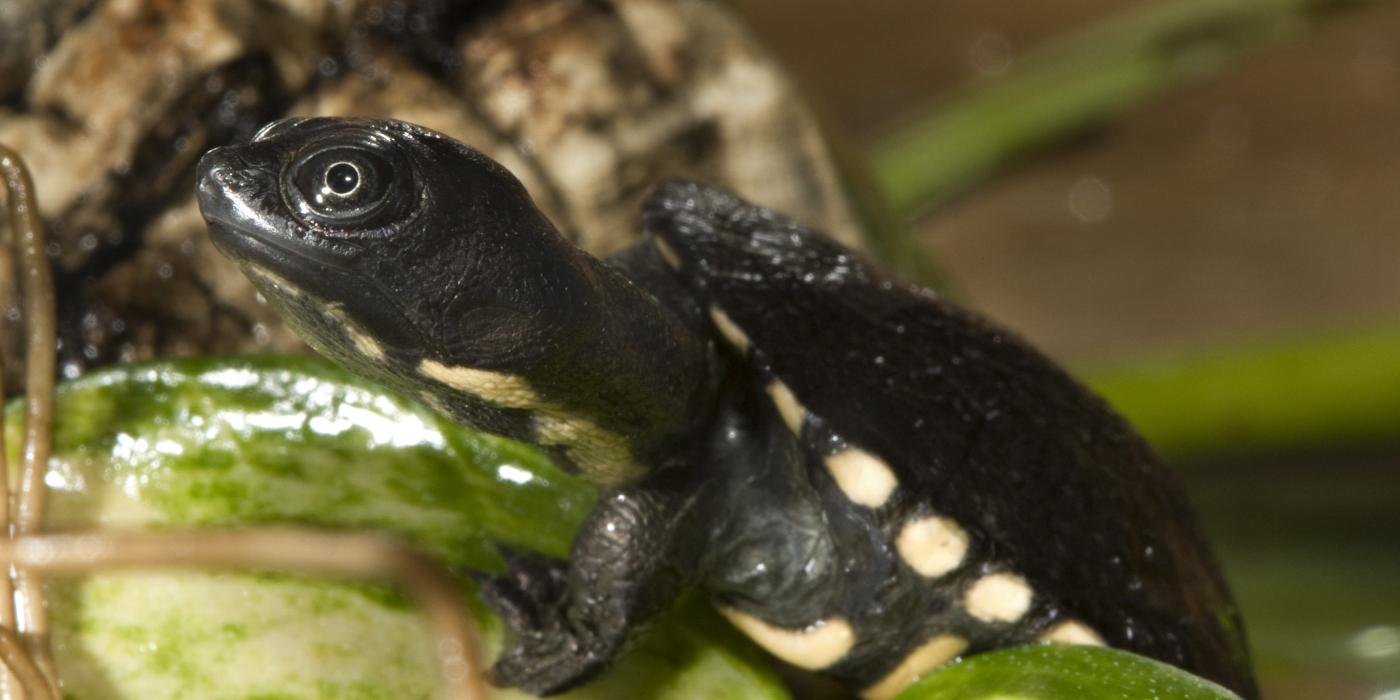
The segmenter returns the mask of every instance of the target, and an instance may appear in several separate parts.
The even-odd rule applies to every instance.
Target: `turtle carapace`
[[[508,627],[507,646],[490,671],[494,682],[549,695],[599,674],[638,629],[690,586],[700,586],[735,625],[784,662],[833,676],[870,699],[890,698],[916,677],[949,660],[988,649],[1045,641],[1118,646],[1181,667],[1251,697],[1255,692],[1236,609],[1174,477],[1123,420],[1046,358],[1009,333],[923,289],[898,282],[819,232],[711,186],[680,181],[659,185],[642,206],[643,241],[603,261],[562,238],[510,172],[476,151],[430,130],[400,122],[312,118],[275,121],[244,146],[214,149],[199,163],[199,202],[214,240],[312,346],[351,369],[421,400],[469,426],[537,445],[604,488],[566,563],[518,553],[507,576],[485,580],[482,594]]]

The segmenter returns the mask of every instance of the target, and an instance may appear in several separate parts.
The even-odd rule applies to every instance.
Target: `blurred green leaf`
[[[1014,157],[1073,133],[1102,123],[1184,81],[1209,75],[1231,65],[1246,51],[1300,34],[1330,11],[1362,3],[1358,0],[1165,0],[1134,8],[1046,47],[1018,57],[1017,66],[1006,76],[979,82],[932,105],[923,117],[883,138],[870,149],[878,181],[896,210],[909,217],[943,202]]]
[[[560,472],[529,447],[470,431],[310,357],[191,360],[106,370],[59,387],[49,525],[55,529],[220,526],[286,520],[337,527],[366,527],[400,534],[456,566],[497,568],[496,542],[561,554],[595,497],[591,486]],[[423,697],[432,675],[414,649],[416,622],[399,597],[375,587],[264,574],[122,574],[49,584],[55,640],[70,698],[213,697],[223,692],[280,693],[288,697]],[[580,698],[787,698],[760,652],[696,598],[680,606],[604,679],[568,696]],[[1152,687],[1164,698],[1221,698],[1187,675],[1133,655],[1093,648],[1036,647],[984,655],[928,677],[901,698],[972,698],[1013,691],[1027,698],[1139,697],[1114,692]],[[11,405],[6,426],[14,447],[19,415]],[[500,636],[496,624],[482,616],[490,637]],[[333,640],[348,636],[361,640],[348,647]]]
[[[473,432],[313,358],[191,359],[103,370],[58,388],[48,527],[53,530],[186,528],[284,522],[391,532],[412,541],[454,568],[497,570],[502,566],[497,543],[562,556],[595,498],[593,487],[556,469],[536,449]],[[47,586],[54,644],[68,699],[87,700],[130,698],[431,698],[436,675],[420,621],[399,594],[368,583],[348,583],[269,573],[123,572],[52,581]],[[601,680],[563,698],[783,699],[788,697],[759,652],[700,600],[680,605]],[[12,449],[18,445],[19,410],[11,405],[6,426]],[[476,608],[490,640],[499,640],[498,624]],[[465,577],[463,605],[473,606]],[[494,698],[524,697],[502,689]]]
[[[1123,651],[1096,647],[1044,644],[997,651],[974,656],[963,662],[928,675],[897,696],[896,700],[1236,700],[1237,696],[1216,685],[1164,664]]]
[[[1236,452],[1281,451],[1391,441],[1400,438],[1400,329],[1385,328],[1290,341],[1278,341],[1155,361],[1141,361],[1115,368],[1087,369],[1079,373],[1167,456],[1177,458]]]

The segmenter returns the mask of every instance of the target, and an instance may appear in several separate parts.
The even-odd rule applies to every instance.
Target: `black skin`
[[[822,234],[714,188],[690,183],[663,184],[644,205],[645,241],[602,262],[562,239],[511,174],[482,154],[434,132],[401,122],[321,119],[276,121],[245,146],[214,149],[200,163],[199,200],[217,247],[237,262],[314,347],[358,372],[429,401],[470,426],[541,445],[605,486],[599,506],[579,532],[567,563],[514,552],[507,576],[483,579],[482,593],[510,630],[508,646],[490,672],[495,683],[555,694],[593,678],[685,587],[700,585],[721,605],[792,630],[838,615],[856,632],[852,650],[823,671],[857,690],[872,686],[932,635],[953,632],[968,641],[967,653],[1030,642],[1064,619],[1083,621],[1110,644],[1185,668],[1252,698],[1256,693],[1237,612],[1175,478],[1117,415],[1037,352],[1006,332],[922,290],[892,280]],[[891,545],[906,518],[929,514],[951,517],[968,533],[968,553],[956,570],[932,579],[917,575]],[[821,459],[849,444],[881,457],[898,478],[892,497],[874,509],[853,503],[836,485]],[[1031,608],[1013,624],[978,621],[960,607],[962,593],[980,576],[1000,569],[1020,573],[1035,591]],[[462,391],[420,373],[423,360],[521,378],[549,410]],[[540,413],[565,413],[624,438],[617,468],[579,459],[579,445],[543,432]],[[808,410],[799,430],[790,430],[763,389],[780,378]],[[752,350],[730,347],[708,318],[708,308],[720,308],[748,335]],[[349,198],[325,192],[319,211],[307,204],[323,188],[346,189],[361,179]],[[662,258],[658,239],[672,251],[678,270]],[[355,179],[334,163],[355,163]]]

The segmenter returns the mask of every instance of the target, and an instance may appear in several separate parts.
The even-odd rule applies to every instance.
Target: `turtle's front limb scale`
[[[567,563],[531,555],[511,556],[509,573],[483,583],[482,598],[499,614],[507,629],[507,645],[489,672],[494,684],[514,687],[542,696],[563,692],[598,676],[645,624],[668,607],[694,578],[700,538],[705,529],[695,527],[696,494],[677,476],[663,474],[638,485],[606,492],[576,537]]]

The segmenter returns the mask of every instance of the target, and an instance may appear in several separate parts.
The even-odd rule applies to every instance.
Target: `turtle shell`
[[[893,542],[904,523],[931,513],[954,523],[967,538],[966,569],[1011,572],[1028,586],[1038,602],[1024,620],[1043,629],[1067,619],[1082,621],[1110,645],[1154,657],[1251,695],[1253,687],[1238,613],[1177,480],[1122,418],[1048,359],[1006,330],[923,289],[896,281],[824,234],[715,188],[689,182],[662,185],[645,204],[643,218],[651,240],[714,320],[716,330],[751,367],[816,463],[840,451],[859,449],[883,474],[831,474],[851,499],[869,505],[871,523]]]

